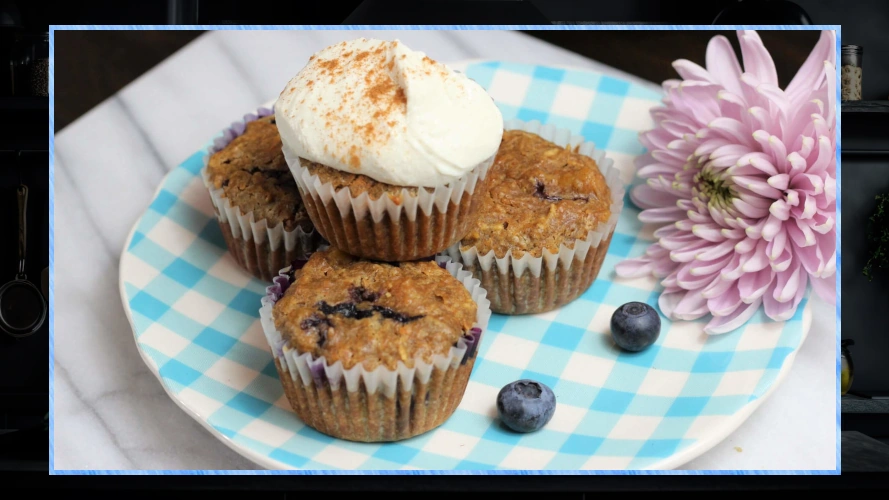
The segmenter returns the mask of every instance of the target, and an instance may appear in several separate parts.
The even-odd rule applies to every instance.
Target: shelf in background
[[[889,414],[889,400],[881,399],[871,399],[856,397],[857,396],[846,395],[841,398],[842,413],[870,413]]]
[[[845,101],[840,103],[841,112],[845,114],[848,113],[889,113],[889,101]]]
[[[49,105],[48,101],[48,97],[22,96],[4,96],[0,98],[0,109],[5,110],[48,110]]]

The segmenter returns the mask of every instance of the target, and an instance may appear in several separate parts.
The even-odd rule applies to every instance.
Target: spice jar
[[[855,45],[843,45],[841,49],[841,99],[844,101],[858,101],[862,99],[862,71],[863,47]]]
[[[36,34],[22,35],[17,42],[13,62],[13,83],[14,87],[13,91],[15,95],[35,96],[48,96],[49,42],[49,33]]]
[[[845,395],[851,387],[854,375],[854,366],[852,361],[851,354],[848,347],[854,345],[854,341],[850,339],[841,340],[841,395]]]

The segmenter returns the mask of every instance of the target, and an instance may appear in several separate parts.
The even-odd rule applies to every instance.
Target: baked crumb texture
[[[464,237],[477,219],[483,196],[487,188],[487,175],[494,156],[466,175],[448,184],[431,188],[403,187],[381,183],[361,174],[353,174],[301,159],[291,159],[291,164],[300,163],[295,176],[309,216],[316,229],[332,246],[366,259],[393,262],[409,261],[430,257],[444,250]]]
[[[447,254],[475,274],[489,294],[492,311],[503,314],[531,314],[549,311],[571,302],[587,290],[597,276],[605,257],[622,207],[623,189],[617,170],[611,167],[610,159],[604,168],[593,159],[589,145],[565,148],[545,139],[532,127],[531,131],[507,130],[489,175],[489,188],[484,197],[478,221],[460,243],[448,249]]]
[[[239,265],[261,280],[270,281],[291,261],[303,258],[325,243],[314,227],[303,203],[294,179],[284,159],[274,115],[261,116],[271,110],[264,110],[259,117],[253,115],[227,129],[223,138],[229,141],[216,144],[208,153],[202,175],[210,194],[221,230],[229,250]]]
[[[393,264],[363,260],[333,248],[316,252],[302,268],[271,287],[261,315],[275,358],[282,384],[292,408],[307,425],[336,438],[368,442],[401,440],[426,432],[442,424],[458,407],[474,364],[478,344],[490,313],[489,304],[476,279],[453,263],[448,269],[431,260]]]

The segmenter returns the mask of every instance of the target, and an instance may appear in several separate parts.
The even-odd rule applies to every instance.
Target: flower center
[[[732,207],[735,194],[732,184],[728,177],[721,174],[725,171],[714,171],[706,166],[694,176],[693,194],[699,199],[710,206],[726,209]]]

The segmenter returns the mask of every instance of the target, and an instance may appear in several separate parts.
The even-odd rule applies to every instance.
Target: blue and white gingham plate
[[[554,312],[531,316],[493,316],[462,403],[453,416],[440,428],[404,442],[380,444],[353,443],[330,438],[303,425],[288,406],[257,316],[265,284],[248,276],[228,254],[199,172],[202,162],[200,150],[169,174],[128,238],[120,263],[120,284],[123,302],[143,358],[177,404],[235,450],[264,467],[275,469],[319,469],[546,470],[675,468],[703,453],[734,431],[772,391],[787,372],[812,320],[808,303],[787,323],[774,323],[760,313],[735,332],[710,338],[702,332],[703,322],[665,322],[657,344],[638,354],[619,352],[610,343],[609,324],[611,313],[622,304],[634,300],[656,305],[658,282],[653,279],[620,280],[613,275],[614,265],[625,257],[642,254],[652,234],[637,221],[638,212],[628,201],[598,279],[580,299]],[[643,151],[636,134],[652,125],[647,111],[661,98],[657,93],[625,81],[586,71],[496,62],[473,62],[453,65],[488,89],[507,119],[536,120],[572,130],[606,151],[630,181],[633,157]],[[558,402],[554,417],[542,431],[521,435],[504,430],[496,419],[495,398],[501,386],[520,378],[537,379],[553,388]]]

